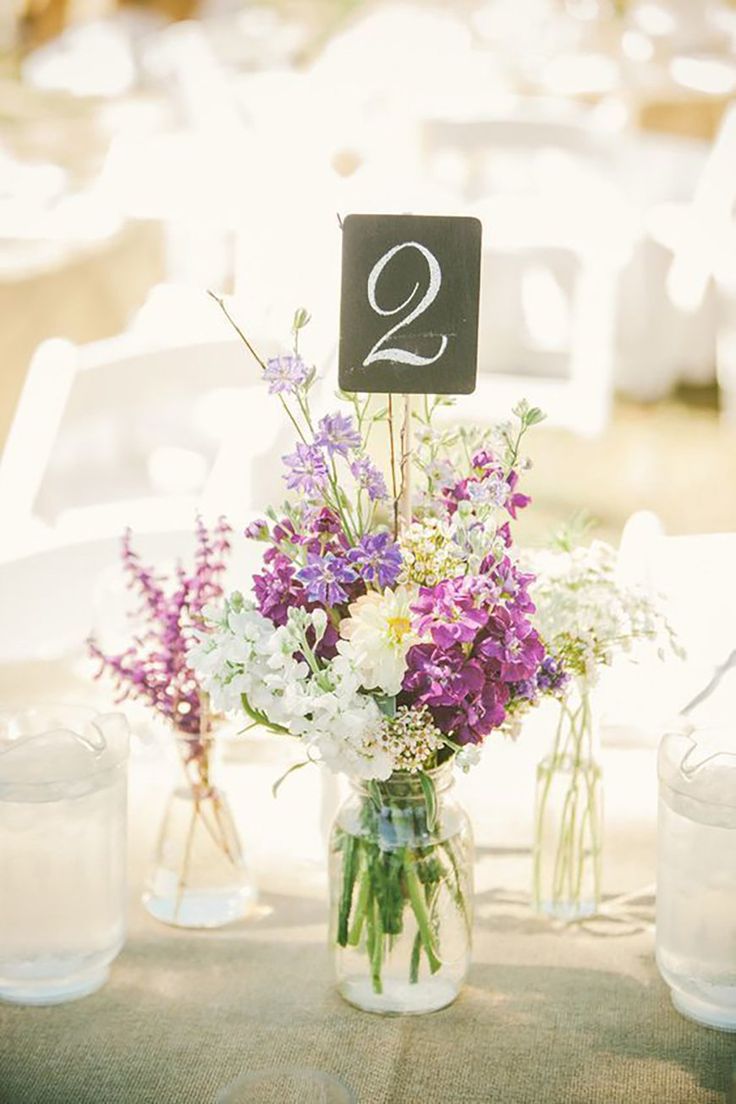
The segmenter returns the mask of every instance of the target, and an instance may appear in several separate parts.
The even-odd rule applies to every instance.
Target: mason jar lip
[[[410,786],[415,789],[420,797],[423,793],[421,778],[422,774],[430,778],[434,784],[436,789],[443,790],[454,782],[453,770],[454,766],[454,755],[438,766],[424,771],[395,771],[386,779],[368,779],[352,776],[349,780],[352,787],[359,792],[368,793],[371,782],[382,787],[391,787]]]

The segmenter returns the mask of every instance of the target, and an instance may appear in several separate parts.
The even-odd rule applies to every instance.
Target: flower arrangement
[[[571,675],[560,697],[560,711],[551,753],[539,763],[535,827],[533,895],[536,908],[562,919],[576,919],[596,912],[600,906],[602,838],[602,778],[597,749],[597,733],[591,692],[603,667],[610,665],[618,654],[631,652],[641,641],[656,645],[661,655],[667,647],[681,655],[677,641],[657,602],[641,587],[624,584],[617,576],[616,550],[602,540],[580,544],[590,523],[582,519],[557,534],[551,548],[536,552],[530,560],[536,579],[530,591],[536,608],[535,623],[554,659]]]
[[[196,631],[202,627],[205,606],[223,597],[222,581],[230,546],[231,526],[221,517],[210,530],[199,516],[196,522],[194,563],[190,571],[179,561],[170,577],[159,573],[143,562],[133,546],[130,530],[123,535],[121,558],[127,585],[139,600],[130,645],[121,653],[107,653],[95,638],[88,639],[89,655],[99,663],[97,677],[107,674],[115,683],[119,702],[131,697],[140,700],[172,728],[187,780],[183,815],[176,809],[181,803],[181,791],[175,790],[165,817],[156,860],[144,901],[158,918],[186,926],[201,926],[187,919],[189,899],[200,891],[203,877],[212,893],[212,872],[198,869],[208,864],[200,852],[212,849],[215,855],[209,866],[221,866],[228,882],[242,866],[240,847],[223,793],[212,782],[213,727],[209,699],[190,661]]]
[[[404,926],[415,925],[409,981],[417,982],[421,960],[432,974],[441,969],[438,898],[444,886],[467,922],[470,904],[456,872],[464,857],[448,848],[439,860],[436,773],[451,760],[467,768],[491,733],[507,727],[564,677],[533,622],[532,575],[519,569],[509,525],[530,499],[518,490],[523,437],[543,415],[523,402],[494,437],[467,433],[448,435],[434,429],[432,418],[444,399],[425,397],[412,417],[418,441],[411,473],[407,448],[399,453],[392,395],[378,407],[370,396],[340,393],[345,409],[318,417],[311,408],[316,374],[299,355],[299,334],[309,316],[299,311],[294,319],[292,352],[264,362],[235,326],[262,369],[262,377],[296,430],[296,445],[284,458],[287,502],[248,525],[245,536],[265,544],[262,567],[253,577],[251,594],[233,593],[223,603],[205,608],[207,628],[190,658],[215,707],[300,739],[306,756],[358,781],[361,795],[356,824],[337,828],[332,847],[342,862],[334,932],[339,947],[362,946],[370,960],[373,993],[382,993],[382,971]],[[368,449],[379,424],[387,429],[390,457],[386,476]],[[407,506],[409,479],[416,485],[415,500]],[[410,836],[406,810],[413,809]]]

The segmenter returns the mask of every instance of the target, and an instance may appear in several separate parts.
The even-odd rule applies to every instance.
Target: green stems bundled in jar
[[[592,709],[590,687],[584,678],[573,683],[562,702],[552,752],[538,764],[533,855],[533,901],[536,910],[563,920],[573,920],[594,914],[599,909],[601,896],[602,811],[602,774],[597,752],[597,732]]]
[[[447,978],[458,975],[451,1000],[465,971],[469,951],[472,902],[471,834],[466,815],[443,795],[451,782],[448,766],[423,775],[396,773],[389,780],[361,785],[340,812],[332,835],[333,935],[338,955],[338,973],[343,995],[364,1007],[353,991],[362,983],[381,1011],[425,1010],[392,1006],[396,1001],[414,1003],[424,982],[443,981],[442,991],[447,995]]]

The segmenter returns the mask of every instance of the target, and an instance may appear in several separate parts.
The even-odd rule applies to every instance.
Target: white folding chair
[[[610,136],[601,136],[584,122],[523,118],[431,120],[424,123],[423,148],[428,167],[448,179],[453,178],[466,212],[480,217],[484,228],[478,383],[475,395],[460,400],[449,416],[474,421],[498,420],[522,395],[545,410],[550,421],[584,435],[597,435],[606,425],[611,401],[617,280],[630,248],[631,234],[624,207],[606,180],[611,162]],[[601,220],[599,210],[605,200],[608,215]]]
[[[273,462],[290,445],[274,401],[260,381],[260,371],[238,339],[147,349],[130,336],[78,347],[60,339],[42,343],[33,359],[0,465],[0,508],[4,521],[4,555],[21,554],[56,543],[114,535],[129,525],[137,530],[154,531],[190,528],[196,510],[223,511],[237,519],[281,496],[279,465]]]

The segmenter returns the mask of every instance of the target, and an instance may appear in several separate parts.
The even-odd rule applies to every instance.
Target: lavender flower
[[[393,587],[396,583],[403,564],[399,547],[391,538],[389,533],[385,531],[375,534],[369,534],[362,537],[357,546],[348,551],[348,559],[358,571],[365,581],[375,583],[382,588]]]
[[[307,560],[307,565],[297,572],[296,577],[304,586],[310,601],[329,606],[335,606],[347,602],[349,596],[343,585],[348,585],[357,581],[358,575],[354,568],[344,558],[329,553],[323,556],[310,553]]]
[[[347,456],[350,450],[359,448],[361,444],[361,437],[355,425],[352,417],[339,413],[325,415],[320,419],[315,437],[315,444],[325,448],[330,456],[337,455]]]
[[[202,624],[204,607],[222,594],[221,580],[229,547],[230,526],[221,518],[210,533],[198,517],[196,525],[196,547],[194,569],[189,574],[180,563],[170,580],[155,575],[153,569],[143,564],[132,546],[130,530],[125,532],[122,543],[122,560],[129,587],[137,592],[142,601],[140,613],[145,626],[143,631],[123,653],[106,654],[93,637],[88,642],[89,653],[100,662],[98,677],[105,671],[112,675],[122,700],[130,696],[141,699],[163,716],[180,732],[186,734],[192,742],[191,755],[195,755],[203,718],[201,712],[199,683],[188,663],[188,651],[193,642],[192,629]]]
[[[291,469],[284,477],[286,481],[287,488],[299,491],[311,498],[319,494],[325,487],[328,475],[326,461],[321,449],[315,445],[309,445],[298,441],[296,451],[283,457],[284,463]]]
[[[366,490],[371,501],[384,501],[388,496],[387,488],[383,474],[370,460],[367,456],[361,456],[350,465],[350,469],[360,488]]]
[[[298,355],[284,355],[269,359],[262,378],[269,384],[268,390],[271,395],[284,392],[292,394],[305,383],[308,375],[307,367]]]

